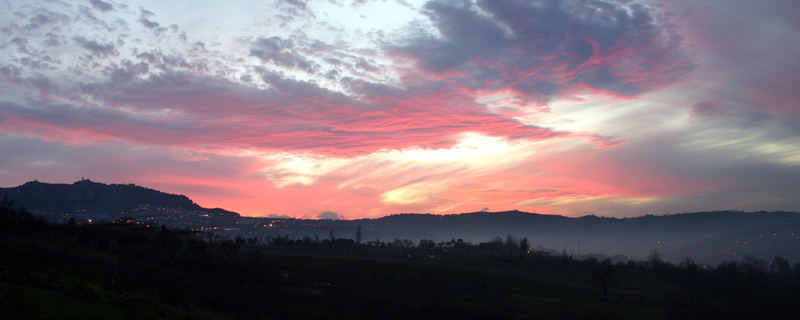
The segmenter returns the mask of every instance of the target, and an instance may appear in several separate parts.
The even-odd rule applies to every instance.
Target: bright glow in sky
[[[795,188],[800,176],[800,68],[800,5],[795,1],[621,1],[589,0],[551,1],[279,1],[254,4],[250,1],[138,2],[92,1],[6,1],[0,5],[0,142],[0,186],[11,187],[32,180],[68,183],[84,177],[106,183],[133,183],[190,197],[204,207],[221,207],[251,216],[274,214],[313,218],[329,210],[348,218],[375,217],[404,212],[458,213],[483,210],[520,210],[552,214],[621,216],[707,210],[800,210]]]

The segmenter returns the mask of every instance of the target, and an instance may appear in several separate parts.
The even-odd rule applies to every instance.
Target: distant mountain
[[[343,220],[321,220],[241,217],[236,213],[220,209],[202,208],[185,196],[170,194],[130,184],[106,184],[83,180],[70,184],[52,184],[33,181],[14,188],[0,188],[0,198],[6,197],[51,221],[63,223],[71,217],[82,223],[133,218],[138,223],[201,230],[213,230],[216,235],[225,237],[248,236],[263,240],[281,235],[296,239],[307,237],[325,239],[333,232],[336,238],[354,238],[356,227],[361,225],[364,241],[404,239],[415,241],[427,239],[439,242],[460,239],[476,243],[510,235],[518,238],[527,237],[534,249],[545,249],[573,255],[596,253],[642,259],[655,250],[665,259],[675,262],[687,256],[705,263],[717,263],[724,260],[738,260],[747,255],[769,260],[779,255],[800,263],[800,212],[748,212],[732,211],[704,212],[630,218],[616,218],[589,216],[575,218],[513,211],[499,212],[479,212],[449,215],[419,214],[398,214],[375,219]]]
[[[221,209],[209,209],[200,207],[184,195],[170,194],[132,184],[103,184],[84,179],[71,184],[54,184],[32,181],[13,188],[0,188],[0,197],[14,201],[15,205],[28,208],[32,212],[43,216],[49,221],[65,222],[71,217],[81,222],[86,222],[90,219],[97,221],[105,220],[109,221],[122,217],[172,226],[188,226],[214,224],[216,219],[229,220],[239,218],[239,214]]]
[[[717,263],[724,260],[738,260],[747,254],[769,260],[778,255],[800,262],[800,212],[748,212],[732,211],[704,212],[630,218],[617,218],[590,216],[574,218],[555,215],[546,215],[514,211],[502,212],[480,212],[449,215],[413,214],[393,215],[376,219],[365,219],[348,221],[332,220],[273,219],[242,218],[240,230],[252,234],[286,235],[297,238],[306,236],[326,238],[332,229],[337,237],[353,238],[356,226],[362,226],[364,241],[378,239],[385,241],[397,239],[446,241],[459,238],[470,242],[483,242],[499,236],[527,237],[533,246],[573,255],[600,253],[610,256],[620,254],[631,258],[644,259],[654,250],[664,258],[674,262],[689,257],[705,263]],[[250,223],[265,220],[269,223]]]

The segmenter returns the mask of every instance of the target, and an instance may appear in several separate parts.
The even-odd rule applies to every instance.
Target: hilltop
[[[70,184],[57,184],[32,181],[13,188],[0,188],[0,198],[7,198],[19,206],[24,207],[52,222],[66,222],[72,217],[79,222],[98,221],[110,221],[121,218],[128,218],[143,222],[176,226],[191,227],[203,225],[215,225],[221,222],[230,222],[239,217],[239,214],[218,208],[210,209],[201,207],[184,195],[171,194],[131,184],[107,184],[95,182],[85,179]]]

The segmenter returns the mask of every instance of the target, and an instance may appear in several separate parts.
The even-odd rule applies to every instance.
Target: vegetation
[[[255,238],[221,239],[205,234],[125,223],[93,224],[49,224],[6,201],[0,207],[0,319],[183,318],[291,319],[517,318],[574,319],[740,319],[762,318],[787,319],[800,317],[800,306],[794,303],[800,296],[800,266],[779,257],[770,262],[749,258],[739,262],[727,262],[714,267],[695,264],[688,259],[679,265],[664,263],[656,253],[647,261],[577,260],[568,255],[529,248],[529,241],[510,236],[475,245],[458,239],[443,242],[398,240],[365,242],[336,238],[332,231],[329,239],[274,237],[261,243]]]

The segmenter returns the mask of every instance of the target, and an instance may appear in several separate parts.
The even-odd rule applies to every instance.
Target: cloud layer
[[[0,162],[0,176],[7,186],[33,179],[67,181],[86,176],[110,182],[134,182],[188,195],[205,205],[224,207],[252,215],[281,214],[316,218],[319,212],[335,212],[348,218],[406,212],[447,212],[520,209],[550,213],[629,215],[639,213],[724,209],[800,209],[799,201],[772,186],[785,186],[800,164],[798,118],[795,64],[786,58],[800,54],[796,41],[798,25],[781,3],[749,4],[752,14],[743,14],[734,4],[712,6],[690,2],[666,5],[644,1],[444,1],[385,3],[282,2],[244,11],[237,3],[197,6],[187,10],[92,0],[84,3],[12,2],[0,19],[0,143],[15,156]],[[755,179],[752,171],[763,172],[763,178]]]
[[[428,2],[422,12],[432,20],[438,34],[413,35],[394,51],[416,61],[419,71],[436,75],[475,91],[488,93],[508,92],[522,103],[545,104],[552,99],[567,98],[588,92],[623,97],[632,97],[675,82],[693,68],[680,50],[681,39],[652,9],[636,3],[621,4],[603,1],[480,1],[476,3]]]

